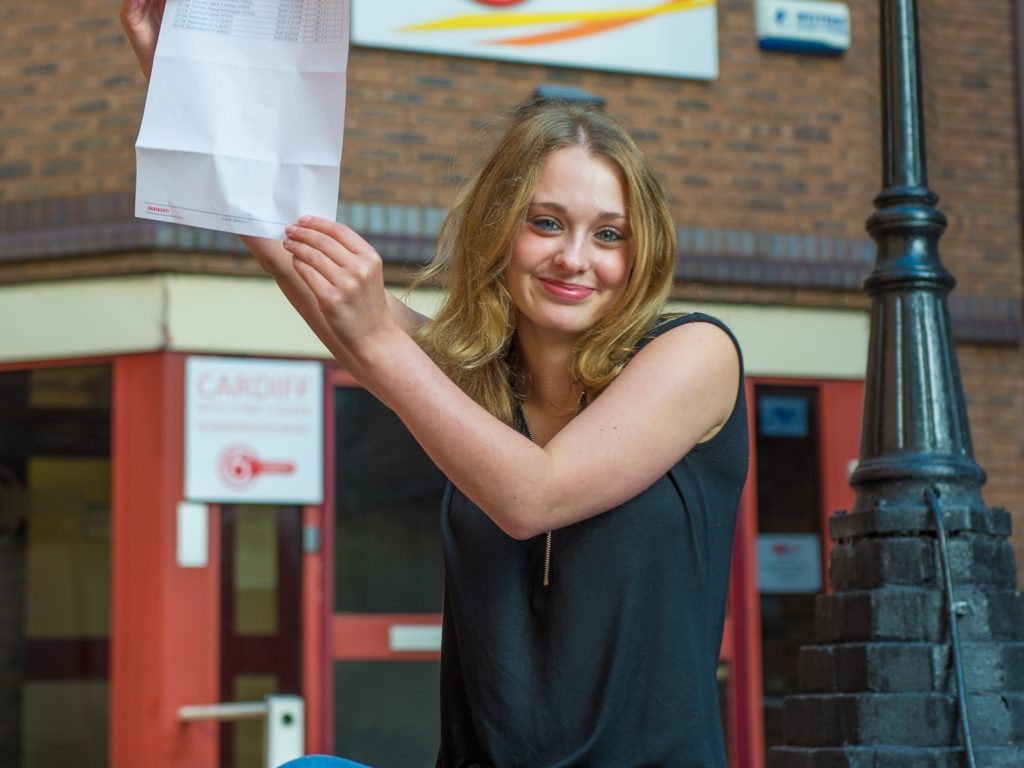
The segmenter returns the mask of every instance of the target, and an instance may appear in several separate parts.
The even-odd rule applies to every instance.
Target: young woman
[[[541,101],[518,110],[490,159],[450,207],[431,274],[447,286],[447,302],[431,321],[412,312],[385,291],[379,254],[354,231],[332,221],[306,217],[286,229],[284,242],[245,238],[251,251],[337,358],[398,416],[450,481],[441,510],[445,579],[442,661],[442,730],[438,766],[725,766],[715,675],[723,622],[733,530],[748,457],[741,360],[734,338],[720,322],[702,314],[662,317],[676,262],[674,229],[663,192],[650,166],[623,129],[598,108]],[[121,17],[145,72],[157,37],[148,2],[125,0]]]

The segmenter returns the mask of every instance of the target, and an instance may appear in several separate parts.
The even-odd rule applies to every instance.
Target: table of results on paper
[[[344,40],[343,4],[338,0],[179,0],[173,22],[174,29],[224,34],[234,37],[270,41],[316,43],[338,43]]]

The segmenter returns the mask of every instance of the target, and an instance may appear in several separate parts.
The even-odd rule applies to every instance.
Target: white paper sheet
[[[336,218],[344,115],[349,29],[348,0],[167,0],[136,151],[137,163],[136,216],[241,234],[282,238],[283,228],[304,213]]]

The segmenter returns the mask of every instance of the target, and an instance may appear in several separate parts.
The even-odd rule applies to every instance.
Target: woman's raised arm
[[[535,444],[488,413],[460,390],[390,316],[373,285],[380,282],[379,263],[370,255],[335,243],[325,250],[326,220],[304,219],[299,227],[290,227],[286,246],[296,257],[296,270],[315,297],[319,310],[356,362],[362,382],[396,412],[440,470],[510,536],[524,539],[604,512],[639,494],[703,439],[707,439],[726,423],[737,401],[740,365],[736,346],[724,331],[710,323],[691,323],[667,331],[644,347],[604,392],[543,447]]]
[[[292,254],[284,247],[281,240],[243,236],[242,240],[261,267],[274,278],[283,294],[315,334],[338,361],[359,380],[368,378],[357,361],[334,332],[321,311],[316,298],[296,271]],[[412,335],[426,319],[395,297],[385,291],[381,280],[378,290],[392,319],[408,334]],[[374,249],[353,230],[338,224],[330,223],[339,232],[345,231],[352,243],[365,249],[369,256],[379,262],[380,258]],[[371,386],[367,385],[368,389],[376,394]]]

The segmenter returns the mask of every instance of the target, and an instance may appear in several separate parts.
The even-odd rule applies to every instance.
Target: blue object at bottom
[[[369,766],[349,760],[337,757],[324,755],[310,755],[293,760],[279,766],[279,768],[370,768]]]

